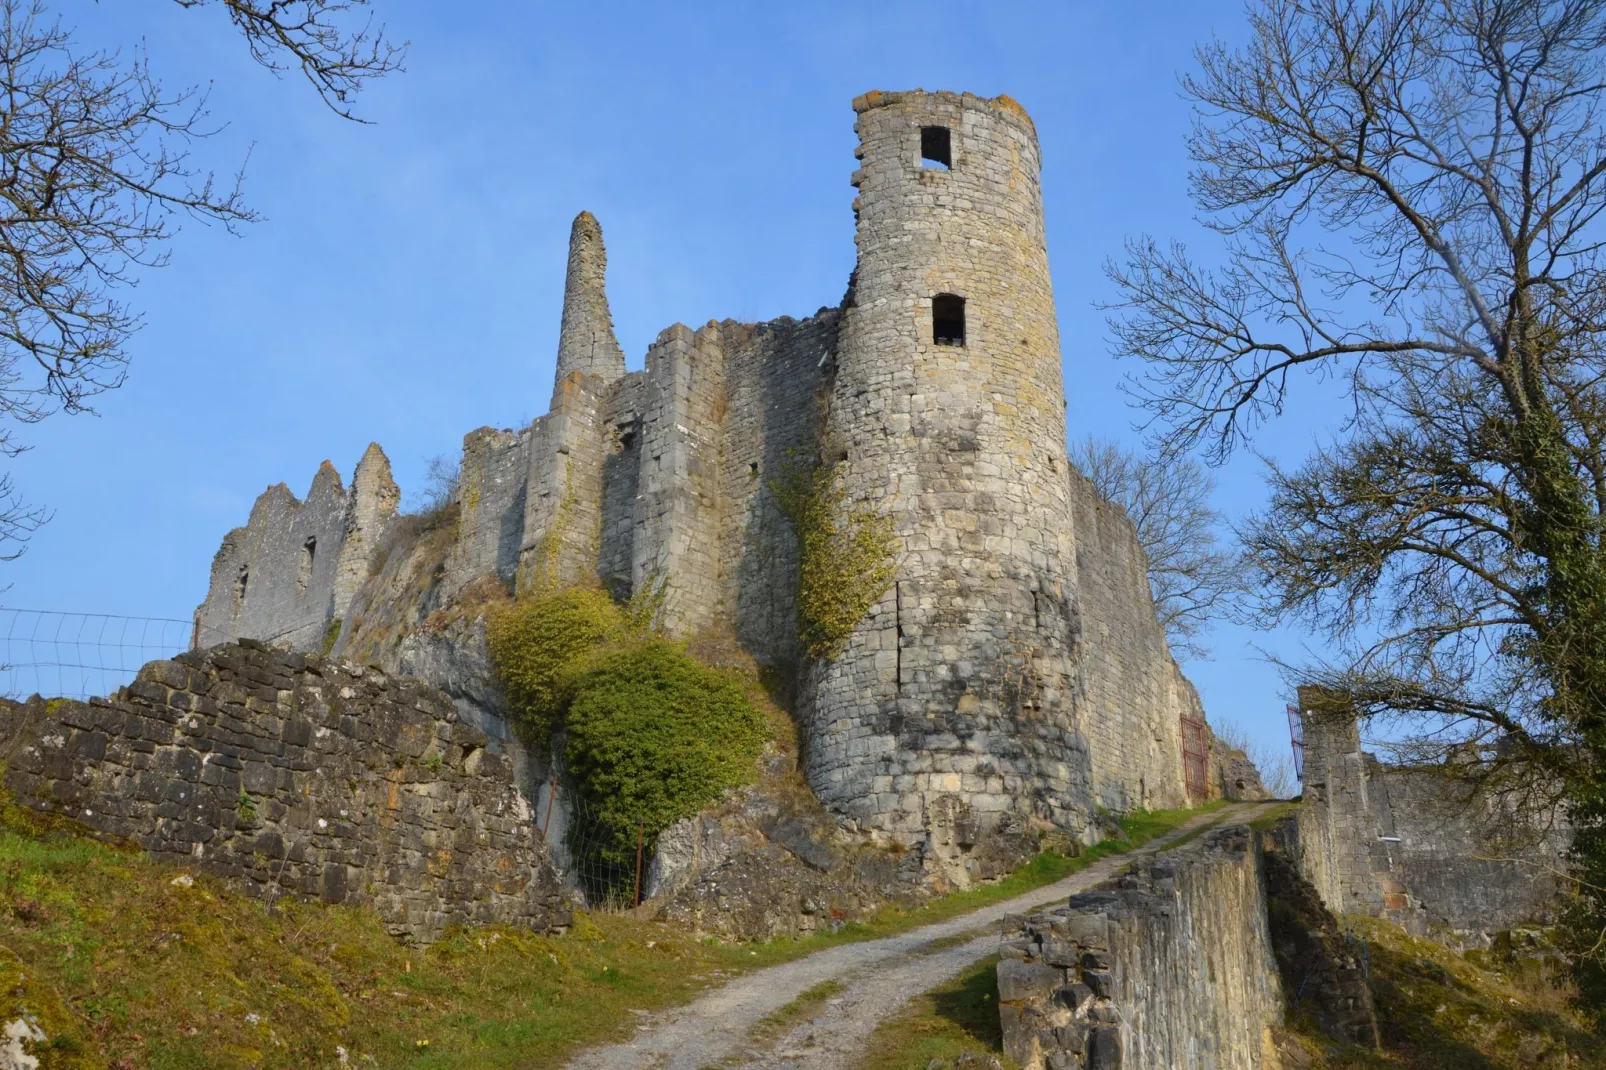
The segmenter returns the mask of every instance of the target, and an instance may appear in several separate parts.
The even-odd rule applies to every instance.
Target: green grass
[[[996,956],[989,956],[975,963],[953,980],[912,1000],[902,1012],[882,1023],[869,1037],[858,1070],[926,1070],[935,1061],[945,1066],[966,1053],[995,1056],[1010,1070],[1015,1066],[1003,1058],[997,1001]]]
[[[1461,955],[1433,942],[1414,938],[1399,927],[1379,919],[1351,917],[1344,924],[1365,938],[1372,990],[1383,1041],[1382,1052],[1335,1044],[1322,1038],[1308,1018],[1295,1019],[1291,1031],[1305,1049],[1314,1070],[1333,1068],[1387,1068],[1481,1070],[1606,1067],[1606,1039],[1589,1034],[1586,1023],[1568,1008],[1569,991],[1556,962],[1547,969],[1534,959],[1506,958],[1478,952]]]
[[[1181,824],[1198,811],[1133,815],[1125,824],[1128,840],[1098,845],[1075,859],[1047,853],[999,883],[939,899],[916,910],[889,909],[833,934],[747,945],[720,944],[625,915],[585,915],[561,938],[502,928],[456,931],[425,951],[401,945],[365,910],[281,900],[274,910],[203,876],[187,888],[172,883],[182,870],[155,862],[141,852],[88,839],[80,827],[0,801],[0,974],[10,951],[27,972],[27,986],[6,989],[60,1022],[64,1040],[122,1067],[296,1067],[333,1064],[340,1045],[355,1065],[363,1055],[388,1068],[551,1066],[583,1047],[629,1035],[642,1013],[681,1004],[737,975],[837,944],[884,936],[945,919],[1052,882],[1102,857],[1136,846]]]
[[[831,998],[845,989],[844,983],[835,979],[829,979],[802,992],[794,999],[763,1018],[751,1031],[750,1037],[756,1044],[770,1045],[803,1020],[813,1017]]]
[[[1264,810],[1261,814],[1249,822],[1250,829],[1258,832],[1270,830],[1283,819],[1298,812],[1299,804],[1298,800],[1281,802]]]

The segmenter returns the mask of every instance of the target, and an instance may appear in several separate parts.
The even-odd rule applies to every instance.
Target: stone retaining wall
[[[1555,875],[1563,869],[1571,832],[1559,812],[1531,812],[1519,796],[1475,792],[1456,778],[1431,767],[1408,768],[1386,764],[1362,749],[1355,711],[1347,697],[1304,686],[1299,692],[1304,734],[1303,796],[1298,816],[1301,871],[1333,912],[1383,917],[1413,932],[1458,947],[1486,947],[1496,933],[1521,926],[1552,923],[1563,900]]]
[[[1118,1066],[1134,1070],[1258,1070],[1276,1066],[1268,1030],[1281,1022],[1283,1001],[1267,927],[1261,856],[1249,827],[1237,826],[1206,833],[1200,840],[1139,864],[1131,873],[1071,898],[1068,906],[1028,917],[1000,951],[998,991],[1005,1052],[1025,1070],[1112,1070]]]
[[[162,858],[238,881],[251,895],[293,894],[372,907],[394,933],[428,943],[450,925],[500,923],[551,931],[569,924],[568,906],[507,757],[488,749],[485,733],[462,720],[447,695],[427,685],[313,655],[293,654],[246,640],[146,665],[134,683],[108,701],[32,700],[0,710],[0,757],[7,762],[5,785],[24,805],[63,813],[102,833],[128,838]]]

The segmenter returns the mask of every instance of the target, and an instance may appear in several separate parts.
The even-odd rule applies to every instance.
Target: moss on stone
[[[23,1052],[39,1060],[40,1070],[88,1070],[106,1065],[94,1054],[96,1047],[92,1038],[53,989],[8,948],[0,946],[0,1028],[16,1034],[13,1024],[20,1022],[25,1033],[21,1045]]]
[[[769,486],[796,533],[799,551],[797,603],[799,638],[811,658],[828,659],[838,654],[862,619],[891,586],[897,572],[896,543],[892,518],[863,503],[849,503],[835,466],[793,459]]]

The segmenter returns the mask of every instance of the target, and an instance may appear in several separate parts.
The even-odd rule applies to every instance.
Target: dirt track
[[[842,1070],[853,1066],[868,1034],[915,996],[936,987],[997,948],[1000,919],[1064,899],[1113,876],[1137,859],[1163,851],[1199,828],[1237,820],[1262,804],[1240,803],[1194,818],[1180,828],[1131,852],[1107,858],[1074,875],[1021,896],[896,936],[829,948],[797,960],[744,975],[686,1005],[648,1017],[629,1041],[584,1053],[569,1064],[573,1070],[699,1070],[716,1065],[794,1070]],[[757,1043],[751,1034],[763,1019],[810,989],[833,979],[844,986],[813,1019],[801,1023],[772,1043]]]

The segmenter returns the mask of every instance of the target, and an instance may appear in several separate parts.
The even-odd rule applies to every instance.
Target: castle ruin
[[[371,445],[347,490],[327,461],[302,502],[281,483],[260,496],[246,525],[225,537],[195,622],[199,646],[240,637],[326,650],[424,676],[453,694],[495,738],[517,747],[491,692],[423,649],[417,626],[482,582],[523,590],[539,577],[603,583],[621,596],[661,583],[669,633],[686,637],[724,633],[757,661],[796,669],[807,781],[846,828],[956,863],[989,828],[1032,821],[1091,839],[1095,812],[1180,806],[1204,797],[1203,777],[1185,774],[1184,721],[1204,721],[1194,689],[1175,667],[1156,617],[1133,524],[1068,464],[1061,350],[1047,259],[1037,136],[1028,114],[1010,98],[917,91],[867,94],[857,99],[856,266],[841,305],[801,319],[668,327],[646,351],[644,371],[629,372],[608,311],[602,229],[588,212],[573,221],[554,390],[549,413],[522,430],[481,429],[466,435],[451,525],[424,538],[398,512],[399,497],[382,450]],[[896,579],[834,658],[809,661],[797,640],[797,543],[770,483],[799,455],[835,464],[848,500],[892,518],[898,551]],[[532,794],[549,773],[523,758]]]

